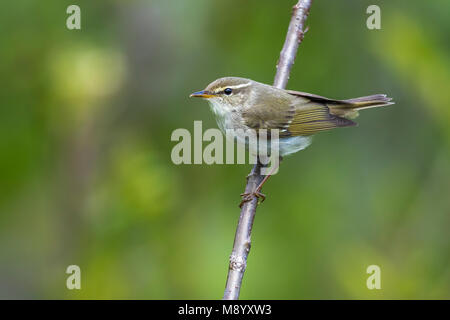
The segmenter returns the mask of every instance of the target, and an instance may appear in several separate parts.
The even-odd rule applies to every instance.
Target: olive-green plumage
[[[307,93],[289,90],[285,90],[244,78],[227,77],[218,79],[207,86],[205,90],[192,94],[191,96],[206,98],[210,103],[222,130],[233,129],[280,129],[280,139],[291,137],[309,136],[322,131],[340,127],[344,127],[356,125],[351,119],[355,118],[360,110],[375,107],[387,106],[393,104],[386,95],[380,94],[345,100],[335,100]],[[297,146],[291,150],[286,150],[286,154],[292,153],[302,149]]]

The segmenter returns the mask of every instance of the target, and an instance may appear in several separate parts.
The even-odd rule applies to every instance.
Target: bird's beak
[[[203,91],[195,92],[190,95],[190,97],[194,97],[207,98],[211,98],[215,96],[215,95],[208,91],[204,90]]]

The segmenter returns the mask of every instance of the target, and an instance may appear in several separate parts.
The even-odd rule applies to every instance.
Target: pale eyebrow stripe
[[[222,87],[215,89],[215,92],[219,92],[227,88],[233,89],[237,89],[249,86],[250,84],[251,86],[251,82],[246,83],[237,85],[231,86]]]

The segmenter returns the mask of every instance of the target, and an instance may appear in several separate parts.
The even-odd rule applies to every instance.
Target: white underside
[[[306,136],[294,136],[296,137],[292,137],[284,138],[280,139],[280,155],[283,156],[289,155],[295,153],[304,149],[310,145],[312,141],[312,137]]]

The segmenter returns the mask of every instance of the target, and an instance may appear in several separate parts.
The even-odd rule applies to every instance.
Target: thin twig
[[[223,298],[225,300],[238,300],[243,277],[246,268],[247,260],[251,245],[251,233],[256,210],[258,204],[258,200],[255,196],[251,201],[244,203],[242,207],[235,237],[232,253],[230,257],[230,262],[226,286]],[[294,62],[299,44],[302,42],[305,31],[304,26],[307,17],[311,6],[312,0],[299,0],[297,4],[293,7],[293,11],[286,38],[277,66],[277,70],[274,81],[274,86],[280,88],[284,89],[289,79],[290,71]],[[245,193],[253,193],[265,176],[260,174],[262,165],[258,162],[253,168],[247,179],[247,184],[245,189]]]

